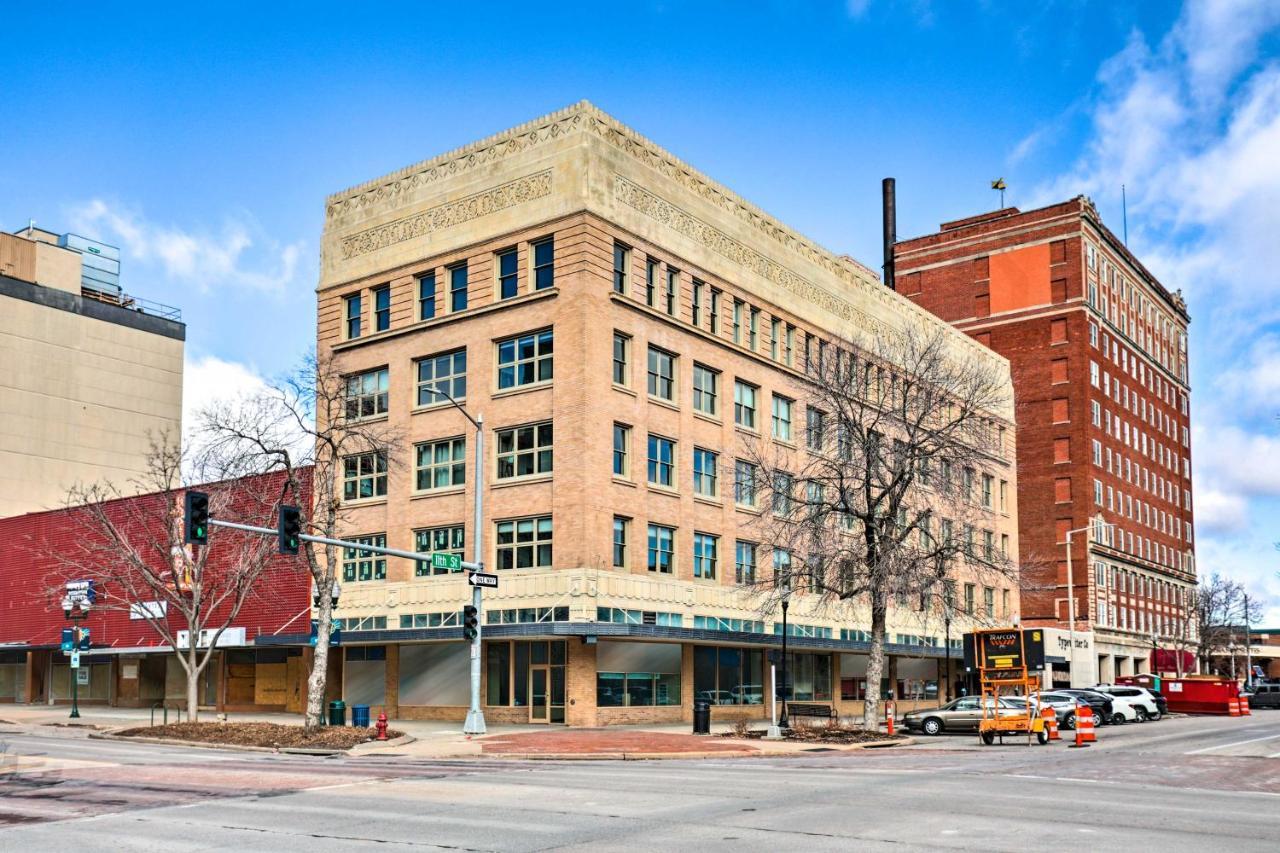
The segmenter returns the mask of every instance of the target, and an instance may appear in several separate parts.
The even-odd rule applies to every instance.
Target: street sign
[[[498,575],[493,573],[471,572],[468,576],[468,582],[471,586],[492,588],[496,589],[498,586]]]
[[[72,669],[76,669],[80,667],[80,652],[77,650],[73,650],[70,655],[70,666]]]
[[[96,602],[96,597],[95,582],[92,580],[80,580],[76,581],[68,581],[65,585],[65,596],[77,604],[83,599],[91,604]]]
[[[431,556],[432,569],[440,569],[448,571],[461,571],[461,556],[455,554],[437,553],[433,553]]]
[[[61,651],[65,653],[71,652],[75,645],[74,631],[70,628],[63,628],[61,631]]]

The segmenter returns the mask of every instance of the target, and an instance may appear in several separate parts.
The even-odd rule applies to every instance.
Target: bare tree
[[[1212,669],[1212,660],[1227,653],[1246,624],[1257,620],[1260,616],[1256,601],[1250,601],[1246,612],[1246,590],[1239,582],[1226,578],[1215,572],[1206,582],[1201,582],[1190,594],[1189,618],[1194,620],[1194,628],[1199,647],[1198,652],[1202,672],[1209,673]]]
[[[385,386],[366,387],[360,377],[342,376],[329,357],[310,357],[292,374],[258,393],[199,412],[195,436],[202,446],[200,470],[228,478],[281,471],[284,475],[281,502],[298,501],[310,487],[311,504],[301,506],[304,533],[338,539],[344,518],[344,501],[385,493],[388,471],[399,466],[400,434],[386,422],[387,390]],[[316,611],[317,633],[308,685],[305,723],[308,727],[322,725],[333,617],[333,599],[338,593],[342,556],[336,546],[303,542],[301,550],[318,594]]]
[[[198,719],[198,686],[225,630],[235,622],[246,602],[256,595],[265,597],[278,579],[271,571],[274,541],[214,527],[204,547],[184,544],[182,451],[165,436],[154,439],[147,457],[147,471],[130,485],[129,497],[108,481],[71,489],[65,511],[73,532],[58,544],[40,543],[41,556],[53,569],[45,578],[44,596],[58,600],[67,581],[93,580],[96,593],[94,609],[126,612],[144,621],[173,651],[186,676],[186,702],[190,720]],[[271,512],[273,497],[263,481],[213,483],[203,486],[215,516],[250,523]]]
[[[773,571],[756,579],[766,610],[772,611],[783,594],[794,590],[817,596],[820,606],[850,605],[868,611],[871,631],[863,725],[871,729],[878,724],[879,687],[885,668],[885,634],[890,608],[941,617],[962,610],[971,622],[995,616],[956,600],[956,583],[1009,578],[1016,587],[1017,563],[1003,552],[991,527],[992,481],[981,474],[1006,465],[997,413],[1009,409],[1007,380],[989,363],[959,351],[944,330],[880,331],[857,350],[847,344],[809,353],[802,392],[792,408],[792,418],[804,417],[803,451],[761,439],[748,442],[749,464],[734,471],[738,502],[759,502],[764,506],[755,523],[760,541],[772,552]],[[771,431],[775,437],[791,427],[778,422]]]

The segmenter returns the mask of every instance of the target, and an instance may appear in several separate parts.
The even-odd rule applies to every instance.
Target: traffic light
[[[299,507],[281,505],[279,509],[278,522],[278,536],[279,554],[297,555],[299,551],[301,530],[301,516]]]
[[[209,520],[209,499],[207,494],[196,491],[186,491],[185,496],[184,519],[184,541],[189,544],[207,544]]]
[[[468,640],[475,640],[478,635],[479,629],[478,609],[472,605],[466,605],[463,609],[463,630],[464,638]]]

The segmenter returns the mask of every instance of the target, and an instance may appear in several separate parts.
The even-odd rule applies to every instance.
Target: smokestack
[[[896,241],[896,213],[895,178],[889,177],[882,180],[883,218],[883,273],[884,283],[890,290],[896,290],[893,248]]]

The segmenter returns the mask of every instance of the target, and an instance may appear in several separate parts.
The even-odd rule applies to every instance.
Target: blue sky
[[[175,4],[96,4],[60,21],[31,3],[5,10],[9,40],[0,58],[0,228],[16,229],[32,218],[48,229],[79,231],[123,246],[126,290],[181,307],[188,326],[188,404],[248,386],[293,364],[312,342],[318,241],[325,195],[585,98],[833,250],[879,266],[879,179],[892,174],[899,181],[899,234],[910,236],[996,205],[990,179],[1007,178],[1007,203],[1028,207],[1086,192],[1119,232],[1121,183],[1128,186],[1130,245],[1170,288],[1183,288],[1191,307],[1198,551],[1202,575],[1216,570],[1247,582],[1269,606],[1268,623],[1280,622],[1280,420],[1280,4],[1231,0],[1187,4],[1086,2],[936,4],[922,0],[827,2],[556,4],[553,12],[534,4],[218,4],[218,11],[175,15]]]

